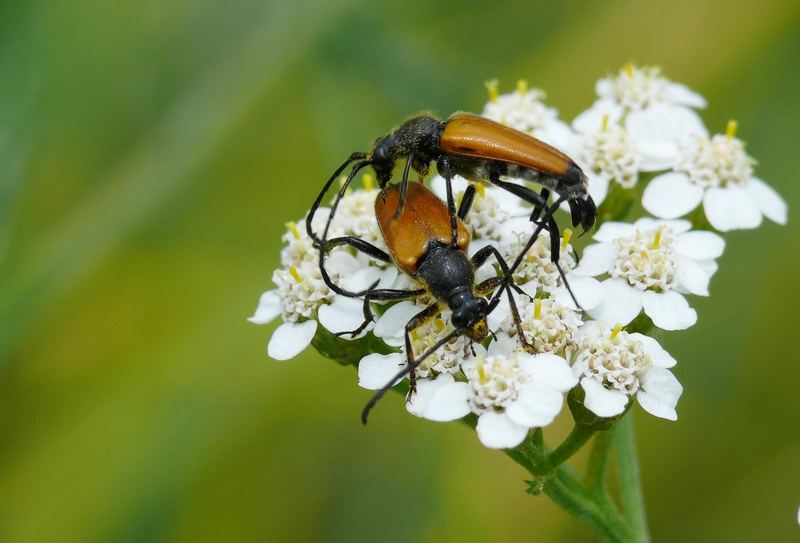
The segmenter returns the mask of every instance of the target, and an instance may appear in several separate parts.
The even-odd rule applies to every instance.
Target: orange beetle
[[[455,337],[463,334],[476,342],[483,342],[489,333],[486,317],[498,304],[503,291],[507,292],[513,320],[518,329],[518,335],[530,351],[534,348],[527,344],[515,302],[508,288],[515,288],[512,273],[499,251],[492,245],[481,248],[471,259],[466,255],[471,235],[462,221],[469,209],[475,189],[472,185],[466,191],[457,215],[450,215],[446,206],[439,198],[421,183],[410,183],[406,203],[402,212],[395,218],[401,195],[400,186],[387,186],[377,196],[375,202],[375,215],[384,240],[389,250],[388,255],[374,246],[365,251],[372,256],[395,265],[419,281],[423,289],[377,289],[375,284],[364,295],[364,323],[356,330],[344,334],[359,335],[373,319],[370,301],[414,299],[426,294],[435,300],[408,321],[405,327],[405,349],[408,365],[374,395],[362,413],[362,419],[365,423],[369,411],[385,392],[406,373],[410,373],[411,391],[415,386],[415,368],[437,349]],[[454,330],[441,339],[433,346],[415,358],[411,341],[411,332],[441,313],[445,307],[452,311],[451,320]],[[502,276],[490,277],[476,286],[473,272],[491,257],[495,256],[503,272]],[[484,297],[497,290],[490,301]],[[455,218],[455,228],[450,218]]]

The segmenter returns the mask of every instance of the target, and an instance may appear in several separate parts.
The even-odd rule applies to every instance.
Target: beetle
[[[557,206],[546,207],[551,191],[558,195],[557,204],[566,201],[570,209],[573,226],[582,225],[584,232],[592,228],[597,217],[597,208],[588,191],[587,178],[579,166],[564,153],[533,137],[485,118],[469,113],[455,113],[443,122],[427,114],[411,118],[387,135],[376,140],[370,153],[357,152],[351,154],[326,182],[313,204],[306,219],[306,230],[319,248],[321,240],[311,227],[314,215],[334,181],[351,163],[355,163],[334,202],[327,226],[333,217],[338,199],[342,197],[358,171],[370,165],[374,170],[380,187],[384,188],[391,180],[396,163],[402,159],[406,160],[400,185],[400,200],[392,218],[397,219],[402,212],[407,198],[410,172],[414,169],[422,177],[428,173],[432,162],[436,162],[437,170],[446,179],[448,207],[453,223],[456,219],[451,183],[452,175],[459,175],[473,182],[490,183],[510,192],[533,205],[532,222],[542,218],[551,234],[551,257],[564,279],[564,274],[558,263],[560,251],[558,226],[552,216]],[[543,187],[539,194],[528,187],[503,180],[504,176],[535,182]],[[326,278],[329,287],[341,294],[348,292],[336,287]]]
[[[510,289],[526,294],[513,283],[513,272],[497,248],[489,244],[469,258],[467,252],[471,236],[463,221],[473,201],[475,186],[469,186],[465,192],[456,214],[450,214],[447,205],[422,183],[410,183],[404,208],[395,219],[402,195],[400,185],[388,185],[380,191],[375,200],[376,220],[389,254],[359,238],[334,238],[326,244],[327,249],[340,245],[355,246],[376,259],[395,265],[418,281],[422,288],[410,289],[378,289],[376,281],[364,294],[364,323],[355,330],[336,334],[358,336],[373,319],[370,303],[374,301],[399,301],[428,296],[434,301],[409,320],[404,333],[407,366],[373,396],[362,413],[362,421],[366,423],[369,411],[386,391],[406,373],[410,373],[411,391],[415,388],[415,369],[437,349],[459,335],[465,335],[475,342],[483,342],[490,334],[486,318],[498,304],[503,291],[507,292],[513,320],[526,349],[533,352],[533,347],[525,339],[518,311]],[[415,358],[411,340],[412,331],[439,315],[446,308],[452,311],[451,321],[454,330],[442,338],[426,351]],[[475,270],[487,262],[491,256],[495,256],[503,276],[493,276],[475,285]],[[325,250],[320,250],[323,270]],[[485,298],[494,292],[490,300]]]

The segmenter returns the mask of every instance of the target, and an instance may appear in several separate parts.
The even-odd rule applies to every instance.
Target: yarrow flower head
[[[273,272],[272,278],[275,288],[262,293],[255,312],[248,320],[255,324],[265,325],[281,315],[283,323],[274,331],[267,348],[268,355],[275,360],[287,360],[295,357],[309,345],[316,334],[318,321],[330,332],[337,333],[356,329],[363,321],[363,304],[358,300],[334,294],[324,282],[319,267],[319,255],[305,229],[300,226],[304,221],[287,223],[287,231],[282,238],[284,245],[281,251],[282,266]],[[397,277],[397,270],[393,267],[381,269],[363,255],[358,257],[341,248],[332,251],[325,265],[333,281],[347,289],[363,290],[375,282],[384,286],[391,285]],[[315,231],[322,232],[330,210],[324,208],[319,210],[314,222]],[[337,225],[329,231],[330,236],[344,235],[346,231]]]
[[[575,311],[559,304],[556,300],[548,298],[538,298],[531,300],[525,297],[520,297],[517,303],[521,326],[525,341],[521,340],[516,324],[510,312],[502,322],[500,328],[504,333],[517,341],[516,350],[522,350],[527,345],[532,346],[536,353],[550,352],[568,359],[576,347],[575,336],[578,328],[582,323],[580,316]]]
[[[555,264],[552,259],[551,240],[548,232],[542,231],[529,250],[525,253],[519,266],[514,275],[515,282],[532,297],[542,292],[552,296],[559,304],[574,310],[578,309],[572,297],[573,293],[583,309],[593,308],[601,301],[597,294],[598,281],[594,278],[572,273],[577,264],[574,250],[570,243],[572,231],[566,228],[559,243],[559,264]],[[512,262],[521,254],[527,243],[530,234],[524,234],[525,230],[520,229],[514,232],[514,241],[503,246],[507,261]],[[572,290],[571,295],[559,270],[560,266]],[[497,315],[503,314],[505,306],[501,304],[501,309]]]
[[[689,221],[659,221],[645,217],[632,224],[616,222],[605,222],[593,237],[600,243],[587,247],[575,273],[591,276],[608,275],[599,285],[600,304],[588,311],[595,319],[625,325],[634,319],[643,309],[657,327],[667,330],[687,329],[696,322],[697,316],[684,297],[686,293],[708,296],[708,284],[716,268],[715,260],[724,251],[724,240],[713,232],[691,231]]]
[[[544,104],[546,93],[540,89],[534,88],[529,88],[527,81],[519,80],[515,91],[505,94],[499,94],[499,84],[497,80],[486,81],[486,86],[489,93],[489,100],[483,108],[482,116],[528,134],[567,152],[571,151],[574,141],[574,134],[568,125],[559,119],[557,110]]]
[[[494,354],[492,348],[487,358],[480,357],[466,364],[464,370],[468,380],[467,399],[470,411],[478,415],[477,434],[483,445],[494,448],[510,448],[521,443],[530,429],[549,425],[561,409],[564,393],[574,387],[577,381],[565,360],[553,354],[532,355],[513,351],[509,352],[496,342],[498,354]]]
[[[702,202],[706,218],[713,227],[720,231],[757,228],[761,223],[762,215],[779,224],[787,223],[787,206],[784,200],[767,184],[753,175],[754,160],[746,153],[744,143],[735,136],[737,126],[734,121],[730,121],[725,135],[717,134],[710,138],[698,136],[684,146],[680,155],[675,162],[674,171],[657,176],[649,183],[643,195],[642,203],[645,209],[656,216],[667,219],[677,218],[693,210]]]
[[[598,98],[591,107],[576,117],[572,128],[589,140],[604,126],[619,126],[624,132],[614,129],[616,133],[607,135],[617,145],[609,146],[626,159],[628,176],[615,180],[624,186],[634,185],[630,157],[639,156],[638,171],[654,171],[667,168],[677,155],[680,144],[698,135],[706,137],[707,131],[695,108],[703,108],[707,105],[704,98],[681,84],[672,82],[662,76],[659,67],[638,67],[628,64],[615,74],[598,80],[596,87]],[[595,172],[604,171],[589,162]]]
[[[583,325],[578,332],[579,351],[573,364],[573,370],[580,383],[585,395],[584,404],[589,410],[601,417],[612,417],[621,414],[625,409],[630,397],[636,395],[639,404],[652,415],[671,420],[677,420],[675,408],[683,388],[669,369],[677,363],[653,338],[637,333],[626,333],[619,324],[612,328],[599,321],[592,321]]]
[[[619,121],[609,121],[609,115],[605,115],[594,125],[590,122],[578,123],[579,143],[575,156],[588,178],[590,194],[598,205],[603,202],[608,192],[610,183],[614,182],[626,189],[633,189],[637,184],[641,173],[662,170],[674,162],[677,148],[673,145],[657,141],[636,140]]]

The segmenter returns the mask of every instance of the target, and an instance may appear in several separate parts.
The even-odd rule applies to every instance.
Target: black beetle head
[[[472,337],[474,328],[480,328],[479,325],[482,321],[485,329],[485,317],[488,311],[488,303],[483,297],[469,297],[459,306],[453,309],[452,316],[452,323],[455,328],[467,328],[469,336],[476,341],[480,341],[486,337],[486,332],[481,339]]]
[[[376,140],[370,159],[371,164],[376,174],[379,186],[383,187],[388,183],[392,176],[392,172],[395,165],[395,159],[392,153],[394,146],[394,139],[391,134]]]

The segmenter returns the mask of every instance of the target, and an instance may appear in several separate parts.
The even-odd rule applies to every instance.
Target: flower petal
[[[569,155],[573,155],[577,145],[577,136],[569,125],[559,120],[555,119],[535,131],[535,137],[556,148]]]
[[[401,301],[386,310],[377,320],[373,333],[378,337],[384,338],[389,337],[403,337],[406,325],[411,318],[422,310],[423,308],[410,301]]]
[[[642,408],[655,416],[671,420],[677,420],[677,414],[675,410],[678,401],[684,389],[675,376],[668,369],[653,367],[642,376],[641,382],[642,388],[637,394],[638,401]]]
[[[601,283],[593,277],[588,277],[575,275],[574,272],[568,276],[569,284],[574,294],[582,309],[587,311],[596,307],[602,302],[602,296]],[[573,310],[578,310],[572,297],[564,284],[552,289],[551,293],[558,303],[563,306]]]
[[[680,330],[688,328],[695,324],[697,320],[696,311],[690,307],[684,296],[674,291],[668,291],[660,293],[646,290],[642,298],[642,304],[645,312],[652,320],[655,326],[664,330]]]
[[[524,370],[529,377],[536,382],[544,384],[557,391],[564,392],[568,391],[576,385],[577,381],[565,359],[552,353],[544,353],[535,355],[531,355],[526,353],[520,353],[518,356]]]
[[[276,360],[282,361],[290,359],[296,356],[306,348],[311,342],[317,330],[317,321],[312,320],[301,322],[286,322],[282,324],[274,331],[267,348],[267,352],[268,356]]]
[[[592,309],[587,309],[588,313],[595,319],[614,324],[626,325],[638,315],[642,308],[642,296],[643,292],[631,286],[624,279],[614,278],[601,282],[602,302]]]
[[[573,270],[573,274],[585,276],[597,276],[608,272],[613,268],[617,255],[617,251],[612,243],[598,243],[587,246],[584,251],[578,266]],[[608,224],[607,222],[601,226],[601,230]]]
[[[391,288],[397,279],[397,277],[399,274],[398,269],[394,266],[390,266],[385,269],[381,270],[380,280],[376,288]]]
[[[363,268],[363,264],[353,255],[349,253],[346,249],[340,247],[335,249],[330,253],[325,262],[326,268],[330,274],[345,277],[358,271]]]
[[[506,245],[515,243],[521,238],[526,239],[530,236],[532,227],[528,216],[522,217],[514,217],[506,220],[499,228],[498,232],[501,244]],[[474,242],[470,242],[470,249],[471,247]]]
[[[624,111],[622,106],[609,99],[600,99],[595,101],[591,107],[578,115],[574,120],[572,124],[573,128],[578,132],[582,134],[591,134],[600,130],[603,124],[604,117],[608,117],[607,123],[611,124],[615,123],[621,118]]]
[[[649,217],[642,217],[633,224],[636,229],[648,231],[649,230],[655,231],[658,227],[663,226],[669,227],[676,234],[681,234],[691,230],[691,222],[684,219],[664,220],[666,219],[657,219]]]
[[[382,388],[393,379],[398,372],[402,369],[405,364],[405,357],[400,353],[392,353],[388,354],[372,353],[362,358],[358,366],[358,385],[369,390],[377,390]]]
[[[751,178],[748,184],[748,189],[755,199],[758,206],[763,214],[772,221],[783,225],[787,223],[787,215],[788,211],[787,204],[783,198],[770,186],[758,178]]]
[[[483,445],[492,448],[510,448],[520,444],[524,439],[528,431],[528,427],[514,423],[505,413],[485,412],[479,416],[476,429],[479,439]]]
[[[590,168],[586,168],[586,172],[589,193],[597,206],[599,206],[605,199],[609,190],[610,180],[607,176],[594,173]],[[568,205],[566,211],[569,211]]]
[[[250,322],[258,325],[267,324],[280,314],[282,310],[279,297],[276,289],[264,292],[260,297],[258,305],[253,315],[246,319]]]
[[[708,296],[709,292],[708,288],[710,280],[710,276],[706,272],[695,260],[685,257],[679,256],[676,277],[678,284],[686,289],[689,293],[701,296]]]
[[[507,295],[503,294],[494,310],[487,315],[487,324],[490,330],[497,330],[501,327],[504,320],[510,316],[511,312]]]
[[[698,206],[703,198],[703,189],[691,182],[684,173],[670,172],[654,177],[645,189],[642,198],[642,205],[650,213],[658,217],[666,219],[673,219],[684,215]]]
[[[634,234],[635,230],[635,226],[629,223],[612,221],[607,221],[602,224],[598,230],[594,233],[593,237],[596,241],[605,242],[611,242],[618,238],[628,237]]]
[[[670,368],[676,365],[676,361],[660,344],[657,340],[649,336],[644,335],[640,333],[631,333],[630,336],[641,342],[644,352],[650,357],[652,362],[655,367],[666,368]]]
[[[488,356],[501,355],[508,357],[512,356],[517,350],[517,340],[505,333],[500,333],[496,334],[494,340],[490,342],[487,352]]]
[[[464,382],[456,382],[451,374],[441,374],[434,380],[421,379],[417,381],[417,390],[406,403],[407,410],[414,415],[434,421],[450,421],[459,419],[467,415],[470,411],[468,400],[469,394],[469,385]]]
[[[363,324],[364,320],[363,309],[363,301],[359,299],[336,295],[330,304],[320,306],[318,310],[318,321],[329,331],[335,334],[345,332],[353,331]],[[361,335],[365,334],[374,325],[370,323]],[[344,335],[343,339],[353,339],[348,335]]]
[[[639,156],[639,170],[646,172],[658,171],[667,169],[673,166],[678,158],[679,154],[679,150],[678,145],[674,142],[657,140],[659,141],[638,141],[636,144],[636,149]]]
[[[679,83],[671,82],[666,87],[664,93],[664,98],[674,103],[683,105],[698,109],[702,109],[707,106],[707,102],[705,98],[699,94],[691,90],[686,86]]]
[[[511,421],[525,427],[544,427],[552,422],[561,409],[563,402],[563,394],[551,387],[541,383],[535,382],[527,384],[519,390],[516,400],[507,406],[506,414]]]
[[[580,383],[585,393],[584,404],[587,408],[598,416],[606,418],[618,415],[624,411],[629,399],[626,394],[616,389],[606,389],[603,385],[593,378],[585,377]]]
[[[711,259],[721,257],[725,247],[725,242],[723,238],[715,233],[707,231],[692,231],[681,234],[676,237],[674,248],[678,254],[694,259]]]
[[[719,231],[727,231],[739,229],[752,229],[758,227],[761,223],[763,214],[749,191],[740,187],[729,186],[724,188],[712,188],[707,190],[704,197],[704,209],[706,217],[711,225]]]
[[[695,261],[706,273],[710,278],[714,276],[718,269],[718,265],[714,259],[700,259]]]
[[[630,136],[636,141],[660,141],[673,142],[679,144],[690,141],[696,135],[707,136],[708,133],[700,117],[694,110],[681,106],[660,103],[656,103],[642,110],[629,112],[625,120],[625,126]]]

